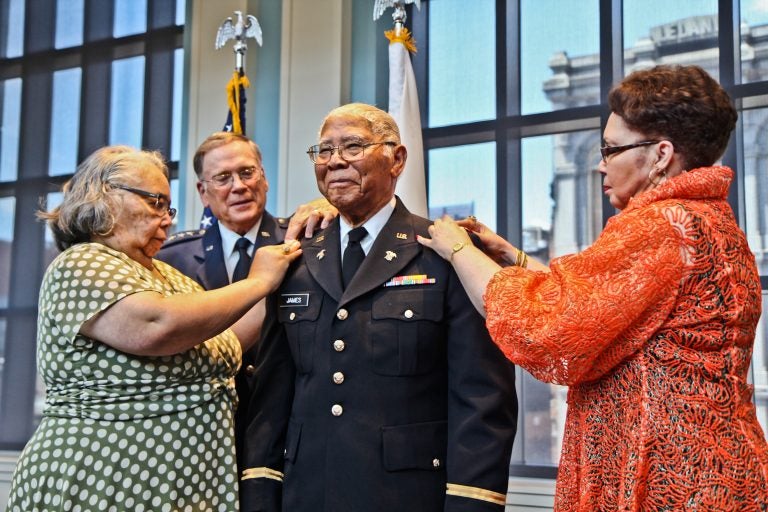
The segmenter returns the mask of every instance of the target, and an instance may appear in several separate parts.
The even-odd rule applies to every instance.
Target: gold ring
[[[282,249],[282,252],[287,255],[290,252],[291,248],[289,245],[285,244],[284,245]]]
[[[472,221],[475,225],[477,223],[477,219],[475,215],[468,215],[467,218],[468,219]]]

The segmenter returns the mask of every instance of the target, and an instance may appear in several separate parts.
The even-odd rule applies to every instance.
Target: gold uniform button
[[[289,316],[290,321],[291,320],[294,320],[296,316],[296,313],[295,312],[291,312]]]
[[[335,351],[340,352],[344,350],[345,348],[345,343],[342,339],[338,339],[333,342],[333,347]]]
[[[249,377],[254,375],[256,370],[255,366],[250,364],[245,367],[244,372]]]
[[[436,458],[432,460],[433,467],[437,468],[440,467],[441,463],[440,459]]]
[[[348,311],[346,309],[342,308],[343,309],[338,310],[336,315],[339,320],[343,320],[347,319],[348,315]]]
[[[345,378],[344,374],[341,372],[335,372],[333,375],[333,382],[338,385],[343,383]]]
[[[339,404],[334,404],[331,409],[331,411],[332,415],[337,417],[342,415],[343,413],[343,407]]]
[[[414,316],[414,314],[412,310],[409,309],[404,312],[404,314],[405,318],[410,319]]]

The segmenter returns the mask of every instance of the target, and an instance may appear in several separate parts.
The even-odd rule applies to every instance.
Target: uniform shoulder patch
[[[164,246],[172,245],[183,242],[195,240],[200,238],[207,232],[203,229],[198,229],[196,230],[190,230],[178,232],[172,235],[165,241]]]

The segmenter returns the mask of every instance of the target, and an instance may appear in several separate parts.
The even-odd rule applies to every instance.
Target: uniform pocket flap
[[[386,470],[391,471],[410,469],[417,469],[438,471],[444,468],[447,445],[447,421],[442,421],[395,426],[386,426],[382,428],[383,448],[383,463]]]
[[[441,321],[443,314],[443,293],[439,290],[420,288],[412,288],[410,289],[387,289],[381,292],[374,298],[372,306],[372,318],[376,320],[387,319],[396,319],[404,321],[416,321],[420,320]]]

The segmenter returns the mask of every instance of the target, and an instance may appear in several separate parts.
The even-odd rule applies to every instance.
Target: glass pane
[[[24,24],[25,16],[25,10],[24,6],[25,0],[10,0],[10,4],[8,8],[7,27],[7,35],[5,56],[9,58],[20,57],[23,53]]]
[[[758,419],[763,429],[763,433],[768,433],[768,323],[763,315],[761,317],[757,327],[753,352],[752,367],[752,382],[754,386],[755,401]],[[763,293],[763,302],[762,306],[764,312],[768,307],[768,294]]]
[[[139,56],[131,58],[114,61],[112,65],[112,78],[110,128],[109,144],[124,144],[136,147],[141,147],[143,123],[143,108],[145,61],[145,57]]]
[[[115,38],[146,32],[147,24],[147,4],[146,0],[115,0],[115,4],[113,34]]]
[[[495,118],[496,112],[495,78],[496,74],[495,51],[495,2],[491,0],[472,0],[470,9],[465,0],[438,0],[430,2],[429,29],[429,126],[438,126],[471,122]]]
[[[10,279],[11,249],[14,231],[15,203],[15,197],[7,197],[5,198],[0,198],[0,308],[4,308],[8,306],[9,289]]]
[[[73,68],[54,72],[53,81],[53,91],[49,169],[49,175],[64,175],[74,173],[77,163],[77,158],[79,135],[80,101],[82,68]]]
[[[755,255],[760,275],[768,275],[768,135],[768,108],[743,111],[741,115],[744,138],[743,144],[744,150],[744,204],[746,217],[745,228],[749,245]]]
[[[20,126],[21,98],[22,81],[19,77],[4,81],[0,81],[0,98],[2,98],[2,118],[0,128],[0,181],[11,181],[16,179],[18,175],[19,140]]]
[[[83,41],[84,11],[84,0],[57,0],[56,17],[55,48],[63,48],[82,45]]]
[[[171,204],[178,208],[179,202],[179,179],[171,179],[170,182]],[[172,225],[169,231],[169,235],[174,233],[178,230],[179,226],[179,219],[181,216],[181,212],[172,220]]]
[[[521,113],[528,114],[599,103],[599,0],[522,0],[520,36],[521,46]]]
[[[600,131],[591,130],[521,139],[522,178],[522,216],[523,250],[546,262],[554,257],[577,252],[589,247],[602,230],[602,196],[601,175],[596,171],[599,161]]]
[[[175,25],[185,25],[185,14],[186,0],[176,0],[175,19]]]
[[[428,206],[430,219],[434,219],[446,214],[460,219],[472,214],[491,229],[496,230],[496,142],[484,143],[445,148],[433,149],[428,152],[429,166],[429,175]]]
[[[522,168],[521,185],[523,250],[547,263],[552,258],[580,251],[592,244],[602,230],[602,197],[601,176],[596,171],[599,161],[600,131],[590,130],[527,138],[521,140],[521,154]],[[518,436],[520,448],[513,453],[513,464],[558,465],[566,410],[567,388],[537,381],[522,370],[521,413],[522,419]]]
[[[184,58],[184,53],[182,47],[174,51],[173,89],[172,108],[171,147],[170,161],[179,161],[180,157],[181,139],[181,123],[182,105]]]
[[[666,0],[624,0],[624,35],[625,75],[638,68],[645,68],[658,64],[696,64],[704,68],[715,78],[719,78],[719,51],[717,47],[718,35],[717,0],[677,0],[673,2]]]
[[[765,65],[765,58],[761,56],[765,50],[765,35],[768,28],[768,3],[764,0],[741,0],[740,4],[741,8],[741,82],[746,83],[768,80],[768,69]]]
[[[45,270],[59,253],[59,251],[55,244],[55,242],[51,230],[46,226],[45,231],[44,246],[43,269]],[[51,211],[62,203],[63,195],[61,192],[48,193],[46,199],[46,211]]]

